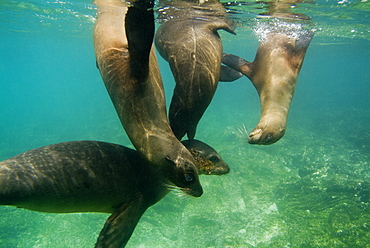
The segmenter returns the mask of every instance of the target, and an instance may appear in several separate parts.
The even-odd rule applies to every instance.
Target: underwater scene
[[[301,1],[289,7],[301,21],[291,23],[262,17],[269,13],[267,1],[228,1],[221,0],[221,6],[235,25],[235,34],[221,30],[217,31],[221,38],[224,53],[234,54],[248,61],[253,61],[260,42],[267,28],[281,28],[295,33],[298,29],[313,33],[299,76],[290,108],[284,136],[271,145],[248,144],[248,137],[259,121],[261,115],[260,98],[250,79],[245,75],[231,82],[219,82],[215,95],[199,122],[195,138],[213,147],[230,167],[230,172],[224,175],[199,175],[204,194],[199,198],[172,192],[147,210],[140,219],[126,247],[246,247],[359,247],[370,247],[370,2],[366,0],[329,0]],[[88,140],[104,141],[134,148],[124,130],[100,75],[95,56],[93,32],[97,8],[91,1],[75,0],[66,1],[54,0],[0,0],[0,162],[28,150],[61,142]],[[44,213],[8,206],[0,206],[0,247],[10,248],[49,247],[94,247],[109,213]],[[157,53],[168,109],[176,83],[168,63]],[[155,16],[160,17],[160,4],[156,3]],[[156,18],[156,30],[164,20]]]

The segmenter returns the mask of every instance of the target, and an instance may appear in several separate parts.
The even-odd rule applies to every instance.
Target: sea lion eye
[[[211,156],[209,159],[210,161],[214,163],[219,162],[220,159],[216,156],[214,155],[215,156]]]
[[[194,180],[194,178],[193,174],[188,173],[186,174],[185,175],[185,180],[188,182],[190,182]]]

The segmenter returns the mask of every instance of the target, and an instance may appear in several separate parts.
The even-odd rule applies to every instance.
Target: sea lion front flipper
[[[252,63],[247,61],[240,57],[232,54],[224,53],[223,52],[222,59],[222,63],[237,71],[241,72],[244,75],[251,79],[253,71],[252,64]]]
[[[224,82],[231,82],[236,80],[242,77],[243,75],[242,73],[228,66],[222,65],[221,66],[219,81]]]
[[[118,207],[114,213],[108,218],[104,226],[99,235],[95,248],[121,248],[125,246],[129,240],[136,226],[144,212],[146,211],[147,207],[145,207],[142,196],[141,195],[137,197],[136,196],[134,201],[132,201],[125,203]]]

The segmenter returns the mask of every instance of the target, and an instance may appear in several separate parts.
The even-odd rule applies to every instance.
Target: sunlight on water
[[[299,77],[289,116],[286,135],[279,141],[271,146],[248,145],[246,133],[250,133],[258,122],[260,114],[259,98],[253,86],[247,78],[243,77],[234,82],[220,82],[216,95],[200,122],[196,138],[209,144],[216,149],[231,168],[231,172],[223,176],[200,176],[204,194],[200,199],[170,195],[148,210],[141,219],[126,247],[367,247],[370,239],[370,88],[368,83],[370,76],[370,6],[368,0],[299,2],[291,11],[311,17],[309,22],[290,24],[289,30],[306,32],[306,28],[315,32]],[[24,151],[53,143],[76,140],[102,140],[132,147],[119,121],[96,67],[92,36],[96,7],[89,1],[20,1],[2,0],[0,6],[0,87],[0,161]],[[99,233],[109,215],[100,213],[54,214],[39,213],[7,206],[0,206],[0,247],[93,247]],[[228,13],[237,23],[236,36],[219,30],[225,52],[236,54],[252,62],[258,45],[259,28],[269,22],[256,16],[266,12],[266,3],[259,1],[222,2]],[[174,87],[173,77],[167,63],[158,56],[168,104]],[[276,22],[275,27],[282,28],[282,22]]]
[[[269,33],[278,32],[282,33],[281,32],[290,37],[294,39],[302,37],[302,38],[310,36],[311,32],[311,31],[306,28],[303,24],[298,23],[292,23],[279,20],[271,20],[273,21],[265,22],[258,22],[253,31],[259,41],[262,42],[266,41],[269,38],[267,37]]]

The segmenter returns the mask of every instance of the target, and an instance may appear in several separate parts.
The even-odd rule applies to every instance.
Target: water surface
[[[127,247],[370,247],[370,130],[370,72],[370,6],[368,1],[320,1],[313,3],[301,3],[295,11],[311,17],[310,28],[316,33],[307,52],[291,107],[286,135],[275,144],[268,146],[249,145],[245,134],[238,131],[243,126],[249,133],[258,122],[260,113],[258,95],[249,80],[244,77],[234,82],[220,84],[213,101],[199,124],[196,138],[213,146],[232,169],[226,176],[200,176],[205,194],[200,198],[179,198],[172,194],[148,210],[139,223]],[[93,49],[92,29],[95,19],[95,6],[88,1],[20,1],[0,0],[0,161],[27,150],[54,143],[76,140],[100,140],[132,146],[122,128],[96,67]],[[69,214],[47,214],[0,206],[0,247],[92,247],[108,215],[99,213]],[[257,22],[256,15],[265,12],[265,3],[246,1],[224,4],[237,23],[236,36],[220,31],[225,52],[234,53],[252,62],[259,43],[253,31]],[[173,78],[166,62],[159,58],[168,103],[174,86]]]

